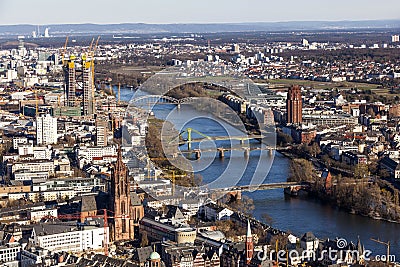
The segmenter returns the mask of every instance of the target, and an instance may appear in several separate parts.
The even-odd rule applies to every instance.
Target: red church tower
[[[110,208],[114,214],[111,214],[112,219],[111,222],[111,235],[112,241],[127,240],[134,238],[134,221],[130,213],[131,213],[130,180],[129,182],[128,171],[126,165],[122,161],[122,157],[121,148],[119,145],[118,150],[118,155],[117,160],[112,169],[111,174],[111,199]]]
[[[252,236],[250,222],[248,221],[247,229],[245,246],[246,260],[246,265],[249,265],[253,257],[254,249],[253,238]]]

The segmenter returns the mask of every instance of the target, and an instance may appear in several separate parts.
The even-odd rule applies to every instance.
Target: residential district
[[[120,99],[120,93],[115,94],[110,86],[119,84],[114,71],[104,74],[108,64],[121,67],[146,59],[165,61],[165,66],[194,66],[202,62],[210,62],[219,72],[229,66],[253,79],[262,92],[250,100],[220,89],[218,99],[250,121],[258,114],[277,125],[277,143],[295,162],[304,159],[312,163],[311,177],[290,177],[297,182],[304,182],[305,186],[288,186],[284,191],[293,194],[302,189],[333,202],[345,183],[354,188],[359,183],[372,190],[378,186],[376,201],[363,204],[363,211],[352,202],[348,208],[354,212],[391,221],[400,221],[398,182],[400,176],[399,156],[400,136],[400,106],[398,97],[400,70],[400,58],[383,61],[368,57],[321,59],[317,57],[306,59],[304,51],[319,51],[325,53],[336,51],[382,51],[398,53],[400,47],[398,34],[389,39],[376,44],[326,43],[310,42],[305,39],[289,43],[279,42],[260,45],[241,43],[199,44],[194,36],[149,41],[145,43],[99,43],[99,39],[85,46],[75,45],[67,40],[64,46],[56,47],[27,46],[23,37],[14,48],[0,50],[0,143],[1,147],[0,226],[0,266],[279,266],[344,266],[366,264],[365,249],[360,240],[341,246],[339,240],[315,236],[311,231],[298,236],[271,227],[267,220],[257,220],[238,206],[216,200],[210,192],[176,188],[172,180],[163,175],[165,170],[137,151],[144,145],[149,125],[144,110],[125,116],[128,103]],[[144,70],[134,82],[122,84],[126,88],[136,87],[152,72]],[[330,249],[337,251],[333,259],[322,252]],[[225,192],[235,198],[240,203],[240,192]],[[121,142],[122,133],[129,133],[129,143]],[[130,80],[129,74],[121,72],[121,79]],[[283,256],[268,251],[284,250]],[[385,196],[378,195],[381,188],[386,188]],[[289,258],[288,251],[296,251]]]

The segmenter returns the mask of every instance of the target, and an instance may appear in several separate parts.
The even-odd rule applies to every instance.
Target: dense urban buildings
[[[281,200],[286,206],[295,203],[318,205],[323,202],[342,210],[341,216],[346,218],[343,228],[348,228],[347,212],[366,220],[370,218],[400,222],[399,191],[400,167],[400,105],[399,90],[400,66],[398,34],[391,31],[372,36],[365,33],[336,33],[343,37],[338,41],[326,41],[331,33],[285,33],[281,35],[254,33],[195,34],[123,35],[102,36],[102,43],[95,42],[96,37],[76,36],[56,38],[46,30],[42,35],[36,29],[34,34],[0,48],[0,149],[1,153],[0,220],[0,265],[11,266],[202,266],[224,267],[255,266],[357,266],[365,264],[363,241],[372,243],[370,233],[361,233],[362,238],[339,247],[340,233],[323,236],[333,219],[309,223],[315,205],[306,212],[300,208],[282,209],[281,217],[271,218],[267,213],[276,210]],[[197,103],[197,97],[211,98],[230,108],[253,138],[246,144],[243,140],[215,141],[216,157],[213,172],[220,173],[220,167],[236,155],[228,150],[240,148],[238,161],[256,165],[257,153],[270,160],[274,155],[278,165],[259,188],[252,187],[256,193],[242,193],[250,190],[241,184],[219,188],[198,187],[211,181],[213,173],[201,177],[176,168],[168,160],[159,141],[164,116],[146,109],[155,104],[164,112],[177,108],[181,116],[187,103]],[[158,103],[153,103],[158,86],[136,95],[138,87],[160,69],[165,76],[169,68],[186,72],[179,78],[223,77],[240,74],[253,80],[251,84],[242,81],[234,86],[221,84],[193,83],[170,92]],[[221,131],[205,119],[191,132],[195,139],[213,141]],[[168,138],[179,140],[181,152],[188,147],[189,137],[183,133],[187,125],[181,129],[169,128]],[[192,163],[202,163],[201,145],[199,150],[188,149],[185,153]],[[277,143],[262,148],[263,135],[272,129]],[[244,170],[236,168],[228,170],[228,175],[235,178]],[[53,45],[31,46],[32,42],[42,43],[42,38]],[[390,238],[391,249],[397,253],[398,243]],[[326,255],[327,250],[334,251],[334,259]],[[244,172],[244,183],[253,177]],[[313,226],[323,230],[313,235]],[[283,252],[281,259],[271,250]],[[274,191],[273,201],[265,198]],[[297,201],[287,201],[289,197],[297,197]],[[255,202],[247,195],[259,197]],[[360,222],[356,228],[365,229]],[[382,249],[380,242],[375,248]]]

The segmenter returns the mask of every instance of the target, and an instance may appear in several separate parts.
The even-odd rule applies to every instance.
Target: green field
[[[381,93],[387,93],[387,89],[378,88],[380,85],[364,83],[350,82],[329,82],[311,81],[307,80],[287,79],[274,79],[272,80],[267,80],[263,83],[269,83],[272,88],[275,86],[278,87],[287,87],[292,85],[296,85],[317,89],[331,89],[335,88],[342,89],[347,89],[356,88],[362,90],[374,90],[374,92],[378,94]],[[256,82],[261,82],[260,80]]]

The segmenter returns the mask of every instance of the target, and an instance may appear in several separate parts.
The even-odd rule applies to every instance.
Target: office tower
[[[288,91],[286,109],[287,107],[287,123],[292,124],[300,124],[302,121],[302,105],[301,90],[299,86],[292,86]]]
[[[39,145],[56,144],[57,142],[57,118],[55,118],[47,114],[36,118],[36,124],[37,144]]]
[[[83,93],[83,115],[87,116],[88,115],[93,115],[94,113],[94,105],[93,101],[94,95],[93,81],[92,68],[92,62],[86,60],[86,56],[82,56],[82,63]]]
[[[96,146],[98,146],[102,147],[107,146],[108,132],[108,119],[104,117],[101,117],[96,119]]]
[[[64,67],[65,79],[65,86],[67,103],[66,103],[68,107],[75,107],[76,105],[76,77],[75,60],[75,56],[71,55],[69,59],[69,60]]]

